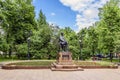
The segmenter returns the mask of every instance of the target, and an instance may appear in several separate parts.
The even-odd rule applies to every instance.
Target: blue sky
[[[107,1],[110,1],[108,0],[33,0],[33,4],[35,7],[36,18],[37,18],[40,10],[41,8],[46,17],[47,21],[47,22],[56,24],[62,28],[70,26],[68,27],[70,27],[75,31],[77,32],[78,31],[83,28],[88,27],[94,23],[94,22],[99,20],[98,13],[99,13],[98,8],[102,7]]]

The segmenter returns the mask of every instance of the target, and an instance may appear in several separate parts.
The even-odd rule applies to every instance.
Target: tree
[[[51,58],[56,58],[57,54],[59,51],[59,45],[60,47],[59,42],[59,35],[60,29],[58,25],[52,24],[48,26],[50,27],[52,31],[50,44],[52,45],[50,46],[49,46],[51,50],[50,54],[51,56]]]
[[[17,48],[17,54],[16,54],[19,60],[20,59],[26,59],[27,55],[27,51],[29,50],[27,50],[28,48],[26,43],[22,43],[24,44],[20,44],[16,46]]]
[[[41,9],[39,13],[39,18],[37,20],[38,24],[38,28],[42,27],[42,26],[47,24],[46,18]]]
[[[88,28],[81,29],[78,34],[80,41],[81,39],[81,46],[82,44],[81,48],[82,54],[83,59],[86,59],[92,57],[90,56],[95,56],[98,51],[98,33],[96,29],[96,24],[92,25],[94,26],[91,26]]]
[[[5,58],[7,56],[7,52],[9,48],[9,43],[8,45],[4,37],[4,36],[0,35],[0,51],[2,51]]]
[[[120,26],[119,21],[120,23],[120,19],[119,10],[120,12],[119,4],[119,0],[110,0],[110,1],[106,3],[103,7],[103,8],[100,9],[100,11],[99,15],[101,19],[100,18],[100,23],[103,23],[101,24],[100,25],[102,29],[102,30],[106,30],[107,31],[103,33],[105,33],[104,38],[102,38],[102,42],[104,43],[103,46],[104,46],[108,49],[111,56],[110,58],[112,62],[112,53],[114,53],[115,45],[116,34],[114,33],[119,32],[119,28]]]
[[[8,44],[10,44],[9,54],[11,54],[12,48],[14,48],[15,45],[20,44],[26,42],[27,34],[31,29],[31,31],[36,28],[35,15],[34,10],[34,6],[32,4],[32,0],[23,0],[25,1],[17,0],[11,0],[13,1],[9,0],[1,0],[0,3],[1,10],[1,14],[0,15],[4,15],[4,17],[2,17],[2,22],[3,20],[2,26],[5,32],[6,36],[6,40]]]
[[[37,20],[37,30],[33,31],[33,36],[31,36],[31,52],[34,58],[44,59],[42,58],[47,59],[49,57],[49,53],[50,53],[52,49],[50,48],[51,44],[50,42],[51,40],[51,32],[52,34],[51,29],[47,23],[46,20],[45,16],[42,12],[42,10],[40,10],[39,17]]]
[[[90,57],[90,50],[88,44],[89,39],[88,36],[88,30],[89,29],[85,28],[83,29],[82,29],[77,33],[78,37],[79,44],[80,48],[79,46],[80,50],[80,54],[79,52],[80,56],[80,59],[85,59],[89,57]]]

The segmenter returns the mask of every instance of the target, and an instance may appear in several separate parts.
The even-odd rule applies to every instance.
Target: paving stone
[[[67,71],[69,72],[65,71],[52,71],[49,69],[39,69],[33,70],[35,69],[31,70],[33,69],[27,70],[23,69],[9,70],[0,69],[0,80],[120,80],[120,69],[86,69],[83,71]]]

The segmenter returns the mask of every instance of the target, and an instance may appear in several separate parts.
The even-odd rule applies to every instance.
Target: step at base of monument
[[[83,69],[78,66],[74,64],[69,65],[67,64],[65,65],[54,63],[51,65],[51,70],[54,71],[83,71]]]
[[[70,69],[64,68],[57,68],[51,67],[51,70],[54,71],[85,71],[81,68]]]

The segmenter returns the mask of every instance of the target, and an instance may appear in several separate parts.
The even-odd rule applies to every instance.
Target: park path
[[[62,71],[64,72],[60,71],[52,71],[49,69],[31,69],[27,70],[29,69],[24,70],[26,69],[22,69],[8,70],[0,69],[0,80],[120,80],[120,69],[86,69],[83,71],[67,71],[69,72]]]

